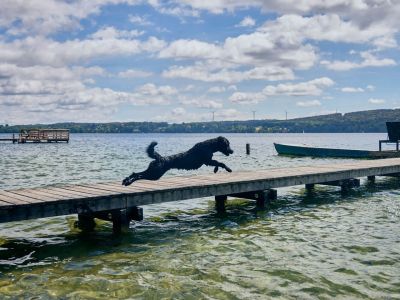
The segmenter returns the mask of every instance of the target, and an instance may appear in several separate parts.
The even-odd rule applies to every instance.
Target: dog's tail
[[[161,155],[156,152],[155,149],[154,149],[157,144],[158,143],[154,141],[148,146],[146,151],[149,157],[154,159],[157,160],[161,159]]]

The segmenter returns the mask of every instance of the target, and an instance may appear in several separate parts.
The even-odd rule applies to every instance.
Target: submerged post
[[[249,155],[250,153],[250,144],[248,143],[246,143],[246,154]]]

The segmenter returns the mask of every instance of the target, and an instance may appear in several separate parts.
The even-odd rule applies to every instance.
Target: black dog
[[[122,185],[128,186],[138,179],[157,180],[163,176],[167,171],[174,168],[177,169],[192,170],[200,168],[204,164],[210,166],[214,166],[214,173],[217,173],[219,167],[223,168],[229,172],[233,171],[223,163],[213,160],[212,157],[215,152],[221,152],[227,156],[228,156],[234,152],[230,147],[229,141],[221,135],[220,137],[208,140],[198,143],[188,151],[174,155],[163,157],[159,154],[154,149],[158,142],[153,142],[148,146],[147,151],[148,156],[154,159],[145,171],[138,173],[133,173],[122,181]]]

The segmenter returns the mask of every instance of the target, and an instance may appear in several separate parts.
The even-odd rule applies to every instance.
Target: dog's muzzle
[[[227,150],[224,154],[228,156],[231,154],[233,154],[234,151],[233,150],[229,148],[228,150],[227,148]]]

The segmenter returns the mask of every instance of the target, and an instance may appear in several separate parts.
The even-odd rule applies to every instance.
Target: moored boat
[[[328,148],[299,145],[284,144],[274,143],[275,148],[279,155],[300,156],[323,157],[352,158],[361,158],[370,159],[389,158],[400,157],[400,151],[376,151],[364,150],[350,149]]]

